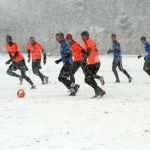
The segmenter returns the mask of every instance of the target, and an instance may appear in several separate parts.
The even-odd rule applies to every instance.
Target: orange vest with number
[[[85,44],[85,49],[87,52],[89,47],[91,51],[91,52],[88,58],[88,64],[95,64],[100,63],[98,50],[96,45],[94,41],[93,40],[89,38],[90,39],[88,39],[84,42]]]

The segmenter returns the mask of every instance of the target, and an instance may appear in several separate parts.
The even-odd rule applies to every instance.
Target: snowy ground
[[[41,85],[41,80],[32,74],[30,64],[28,64],[29,68],[28,74],[33,80],[37,86],[37,90],[29,90],[30,86],[24,82],[23,88],[26,90],[26,97],[21,100],[17,98],[16,93],[20,87],[17,79],[10,77],[5,73],[8,66],[4,64],[8,57],[4,55],[0,55],[0,69],[1,67],[0,76],[0,150],[149,150],[150,148],[150,78],[142,71],[143,64],[143,60],[137,60],[137,57],[124,56],[123,60],[125,67],[134,78],[133,84],[129,84],[125,76],[120,73],[121,84],[114,84],[115,79],[111,69],[112,58],[105,56],[101,57],[102,66],[99,74],[104,75],[107,84],[103,88],[108,94],[102,99],[92,100],[90,97],[94,95],[93,90],[84,83],[84,77],[80,69],[76,76],[76,80],[81,86],[78,95],[75,97],[67,97],[67,91],[62,84],[57,81],[57,76],[62,65],[55,65],[54,62],[55,58],[49,58],[47,66],[43,66],[43,72],[48,75],[49,75],[51,83],[45,86]]]

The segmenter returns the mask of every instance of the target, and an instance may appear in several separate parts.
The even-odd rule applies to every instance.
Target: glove
[[[56,60],[55,63],[58,64],[60,63],[60,60]]]
[[[6,65],[11,63],[11,61],[9,60],[7,61],[6,61],[5,65],[6,63]]]
[[[139,55],[138,58],[139,59],[143,56]]]
[[[86,52],[83,48],[81,52],[84,54],[86,54]]]
[[[111,52],[111,49],[109,49],[107,53],[108,54],[112,53]]]
[[[44,66],[46,64],[46,60],[44,58],[43,62]]]

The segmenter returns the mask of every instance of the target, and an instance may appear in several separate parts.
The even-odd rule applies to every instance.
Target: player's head
[[[6,41],[8,44],[12,43],[12,37],[9,35],[6,36]]]
[[[29,43],[30,41],[31,45],[34,45],[36,42],[34,37],[33,36],[29,38]]]
[[[144,46],[147,42],[147,40],[145,36],[142,36],[141,39],[142,44],[144,44]]]
[[[115,42],[117,39],[116,33],[115,35],[114,32],[111,36],[112,40],[112,42]]]
[[[64,40],[64,34],[61,32],[60,32],[56,34],[56,41],[60,43],[62,43]]]
[[[66,40],[67,40],[69,44],[73,41],[73,36],[71,34],[67,34],[66,36]]]
[[[81,37],[83,41],[86,41],[89,37],[89,32],[88,31],[84,31],[81,33]]]

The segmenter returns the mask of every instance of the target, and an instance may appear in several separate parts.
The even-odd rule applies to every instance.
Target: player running
[[[26,72],[28,69],[26,66],[25,62],[24,57],[21,52],[18,46],[18,44],[12,41],[12,37],[8,35],[7,35],[6,39],[7,45],[6,43],[6,48],[10,56],[10,58],[6,63],[6,64],[10,64],[10,65],[7,71],[7,74],[11,76],[19,78],[20,82],[20,84],[21,86],[24,78],[31,86],[31,89],[36,89],[36,88],[31,80],[26,74]],[[16,74],[14,71],[16,71],[18,68],[21,72],[21,75]]]
[[[150,43],[148,43],[146,37],[142,36],[144,37],[141,37],[141,41],[144,46],[145,50],[145,55],[144,59],[145,61],[143,69],[150,77]],[[140,55],[139,54],[138,59],[142,57],[142,55]]]
[[[64,34],[61,32],[60,32],[56,34],[56,40],[59,44],[60,42],[60,51],[61,57],[60,59],[55,61],[56,64],[60,64],[58,63],[63,62],[63,66],[61,70],[58,78],[60,82],[61,82],[69,89],[71,93],[70,92],[70,96],[75,96],[80,86],[75,84],[74,85],[75,81],[73,71],[73,65],[72,52],[70,46],[66,40],[65,41]]]
[[[41,64],[42,54],[43,52],[43,63],[45,66],[46,62],[46,53],[43,47],[37,42],[36,42],[34,37],[30,37],[29,42],[27,45],[28,58],[28,62],[30,62],[30,56],[32,53],[32,70],[35,75],[39,76],[41,80],[43,85],[46,84],[48,84],[48,78],[49,80],[48,76],[43,75],[40,71],[41,68],[42,70]]]
[[[84,71],[84,69],[87,64],[87,60],[86,53],[85,51],[79,43],[73,39],[73,36],[71,34],[67,34],[66,38],[71,47],[72,53],[74,58],[73,67],[73,74],[75,74],[81,66],[83,73]]]
[[[127,77],[129,81],[130,84],[132,82],[132,78],[128,73],[123,67],[122,64],[122,60],[121,47],[120,43],[117,41],[117,37],[116,34],[112,34],[111,36],[113,45],[112,46],[112,50],[111,48],[108,52],[108,54],[113,53],[114,57],[113,63],[112,65],[112,69],[116,78],[116,83],[120,83],[120,80],[118,75],[117,68],[118,67],[120,71],[122,71]]]
[[[98,54],[98,50],[95,43],[92,39],[90,39],[89,33],[86,31],[85,31],[81,33],[81,37],[84,42],[85,46],[84,48],[87,54],[87,59],[88,63],[85,68],[84,70],[85,74],[85,83],[86,83],[93,88],[95,92],[95,96],[92,98],[95,98],[99,96],[103,97],[105,95],[105,91],[102,90],[97,84],[95,80],[95,78],[99,79],[103,77],[98,76],[97,73],[99,71],[100,67],[100,62]],[[104,80],[102,82],[104,85]]]

